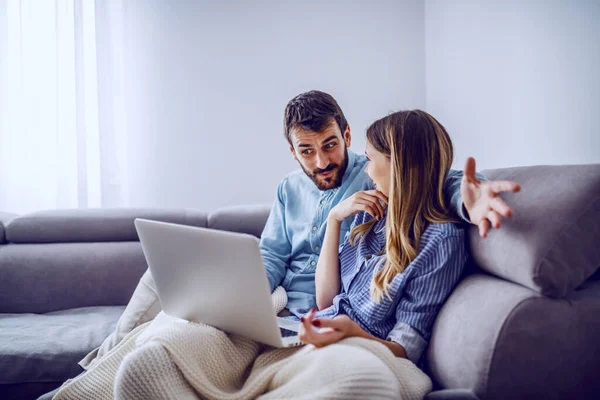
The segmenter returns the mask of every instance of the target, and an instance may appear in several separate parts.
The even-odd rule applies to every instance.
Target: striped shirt
[[[330,318],[343,314],[347,315],[367,332],[380,339],[393,341],[403,346],[409,359],[418,365],[429,340],[435,319],[441,307],[460,279],[467,257],[465,241],[465,229],[461,225],[449,223],[429,225],[421,237],[417,256],[402,273],[396,275],[388,286],[390,298],[384,295],[380,303],[373,302],[370,295],[370,287],[374,273],[383,268],[385,255],[379,255],[385,248],[385,218],[382,218],[365,237],[354,246],[349,243],[349,230],[339,248],[341,283],[341,293],[334,298],[332,306],[316,313],[316,318]],[[357,215],[353,223],[352,228],[373,218],[363,211]],[[303,310],[290,310],[298,316]]]

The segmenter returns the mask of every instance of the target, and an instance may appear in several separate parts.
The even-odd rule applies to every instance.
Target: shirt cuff
[[[419,332],[406,323],[398,322],[389,334],[388,333],[387,339],[400,344],[404,349],[407,355],[407,358],[415,364],[417,365],[427,345],[427,341],[419,334]]]
[[[463,202],[461,201],[458,208],[458,213],[460,218],[467,223],[471,224],[470,216]]]

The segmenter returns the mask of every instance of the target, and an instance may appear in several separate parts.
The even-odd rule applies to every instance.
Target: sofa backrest
[[[2,225],[8,243],[0,244],[0,313],[41,313],[79,307],[127,304],[140,278],[148,268],[134,226],[134,219],[138,217],[202,227],[206,227],[208,219],[207,213],[191,210],[110,209],[90,210],[54,210],[19,216]]]

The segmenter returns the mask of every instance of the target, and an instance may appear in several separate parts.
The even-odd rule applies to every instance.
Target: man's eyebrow
[[[324,144],[325,144],[333,140],[337,139],[337,137],[336,135],[332,135],[326,139],[321,143]],[[297,148],[298,147],[312,147],[312,145],[310,144],[298,144]]]
[[[335,135],[333,135],[329,137],[322,142],[322,144],[324,144],[332,140],[337,139],[337,136]]]

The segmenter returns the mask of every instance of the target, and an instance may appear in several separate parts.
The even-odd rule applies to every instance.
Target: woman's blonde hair
[[[403,271],[417,256],[421,236],[429,223],[457,222],[455,218],[449,216],[443,193],[444,184],[453,159],[453,148],[451,140],[444,127],[432,115],[420,110],[411,110],[394,113],[374,122],[367,130],[367,141],[379,152],[389,158],[391,169],[386,226],[385,263],[382,269],[374,275],[370,290],[372,299],[380,303],[384,294],[389,298],[388,286],[394,277]],[[373,219],[354,228],[350,236],[350,243],[354,245],[368,234],[377,221]]]

